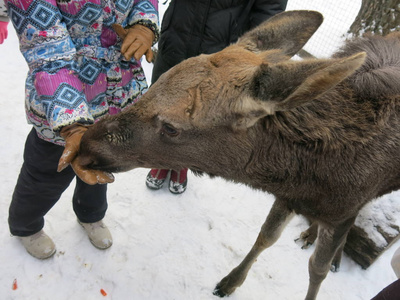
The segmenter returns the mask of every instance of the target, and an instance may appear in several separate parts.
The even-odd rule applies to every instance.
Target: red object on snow
[[[17,279],[14,279],[13,282],[12,286],[12,290],[17,290],[18,288]]]
[[[107,296],[107,294],[104,289],[101,289],[100,291],[103,296]]]

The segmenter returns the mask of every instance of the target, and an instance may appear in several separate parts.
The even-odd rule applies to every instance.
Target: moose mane
[[[365,144],[372,140],[390,121],[389,119],[394,110],[399,112],[400,76],[400,53],[393,51],[396,43],[400,43],[400,32],[385,37],[368,35],[356,39],[339,50],[332,58],[347,57],[360,52],[367,52],[367,58],[363,65],[354,73],[337,86],[313,101],[289,111],[281,111],[264,119],[265,128],[274,131],[278,130],[280,135],[295,143],[306,145],[313,148],[320,148],[325,151],[330,149],[335,151],[339,149],[350,145]],[[384,53],[378,57],[375,53]],[[389,45],[383,40],[390,40]]]
[[[400,53],[394,49],[398,49],[400,42],[400,32],[395,32],[385,37],[374,35],[367,33],[362,37],[355,39],[350,43],[345,44],[337,53],[332,56],[336,58],[346,57],[355,53],[362,51],[367,53],[366,61],[349,79],[348,81],[355,93],[360,97],[365,98],[369,101],[373,101],[374,97],[379,100],[383,96],[399,95],[400,91]]]

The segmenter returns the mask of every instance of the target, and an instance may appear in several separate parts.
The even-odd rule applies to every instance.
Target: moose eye
[[[162,125],[162,129],[161,133],[164,134],[171,136],[176,136],[178,135],[178,131],[171,125],[169,124],[164,124]]]

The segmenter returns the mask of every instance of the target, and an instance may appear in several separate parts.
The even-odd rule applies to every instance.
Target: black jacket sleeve
[[[256,0],[253,5],[250,12],[250,30],[276,14],[282,12],[286,9],[287,4],[287,0]]]

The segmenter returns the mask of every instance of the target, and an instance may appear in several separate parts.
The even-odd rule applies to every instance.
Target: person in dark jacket
[[[379,293],[374,297],[370,300],[399,300],[400,298],[400,246],[395,252],[392,258],[391,263],[392,268],[398,279],[386,287]]]
[[[400,279],[398,279],[386,287],[374,297],[370,300],[399,300],[400,298]]]
[[[163,18],[161,29],[161,35],[158,45],[158,51],[152,73],[152,84],[165,72],[177,64],[188,58],[202,54],[211,54],[219,51],[233,43],[245,32],[255,27],[264,21],[286,9],[287,0],[199,0],[195,1],[187,0],[171,0]],[[178,171],[172,170],[168,189],[175,194],[183,193],[186,189],[187,183],[187,168]],[[163,185],[170,170],[152,169],[146,177],[146,185],[151,189],[159,190]]]

